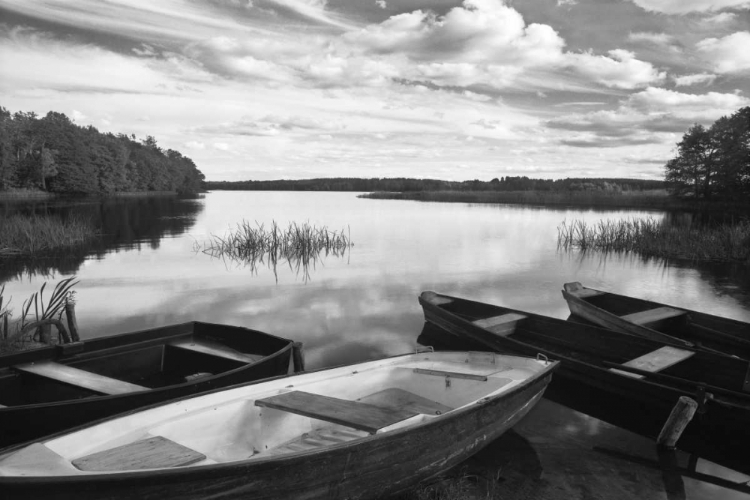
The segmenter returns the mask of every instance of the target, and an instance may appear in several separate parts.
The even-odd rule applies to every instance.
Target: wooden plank
[[[255,355],[241,352],[218,342],[203,338],[188,338],[184,339],[180,339],[169,342],[167,345],[174,347],[188,350],[245,363],[253,363],[262,359],[263,355]]]
[[[149,388],[72,367],[51,361],[42,361],[39,362],[15,365],[12,367],[19,371],[32,374],[90,390],[99,393],[108,395],[123,394],[149,390]]]
[[[262,399],[256,400],[255,405],[284,411],[343,425],[368,432],[373,434],[380,429],[414,416],[419,413],[402,409],[384,408],[370,404],[313,394],[302,391],[293,391]]]
[[[439,415],[455,409],[450,407],[423,397],[408,391],[397,388],[389,388],[361,398],[357,401],[382,407],[397,408],[412,411],[422,414],[433,415]]]
[[[645,325],[685,314],[685,311],[680,310],[665,306],[638,312],[621,316],[619,317],[625,320],[638,325]]]
[[[500,335],[508,335],[514,332],[518,321],[526,318],[528,316],[516,313],[508,313],[497,316],[473,321],[473,324]]]
[[[434,292],[428,292],[424,292],[420,295],[424,300],[434,305],[440,305],[447,304],[453,302],[453,299],[448,298],[440,296]]]
[[[165,468],[184,466],[204,460],[206,456],[196,451],[161,436],[156,436],[107,450],[102,451],[73,460],[72,464],[79,469],[85,471],[120,471]]]
[[[664,345],[663,347],[622,364],[622,366],[655,373],[663,370],[693,356],[695,352]],[[621,371],[614,368],[611,369],[635,378],[643,378],[644,376],[639,374]]]
[[[488,377],[484,375],[472,374],[457,372],[453,372],[438,370],[415,368],[414,373],[439,376],[443,376],[455,378],[467,379],[481,381],[487,381]]]

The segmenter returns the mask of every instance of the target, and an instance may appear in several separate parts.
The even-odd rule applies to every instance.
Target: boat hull
[[[84,342],[85,348],[83,352],[65,354],[65,345],[0,356],[0,368],[10,369],[14,365],[51,360],[58,362],[68,362],[78,359],[94,359],[102,354],[137,352],[147,358],[149,350],[159,347],[166,341],[196,334],[208,334],[254,342],[269,354],[256,362],[242,365],[216,374],[162,387],[129,393],[112,395],[86,395],[58,401],[0,407],[0,448],[23,442],[122,412],[209,390],[286,374],[299,370],[295,363],[296,351],[301,347],[289,340],[245,328],[196,322],[187,323],[126,334],[94,339]],[[21,389],[32,391],[37,387],[29,386]],[[67,390],[61,385],[60,390]]]
[[[420,297],[426,321],[459,338],[470,339],[501,353],[513,353],[531,356],[542,354],[551,359],[559,360],[561,364],[546,394],[549,399],[644,436],[655,439],[681,395],[700,400],[700,396],[694,390],[699,384],[694,384],[692,389],[687,385],[671,385],[663,380],[653,381],[621,375],[609,369],[581,361],[564,353],[538,347],[490,332],[440,308]],[[750,419],[750,394],[737,393],[737,398],[715,395],[701,401],[699,411],[684,431],[678,444],[681,449],[718,461],[727,457],[738,463],[733,457],[745,457],[750,443],[750,436],[747,432],[747,423]],[[536,317],[536,321],[547,323],[551,329],[557,327],[563,331],[572,327],[569,322],[552,318],[540,317],[524,312],[525,315]],[[742,363],[738,360],[715,356],[726,363]]]
[[[526,415],[541,398],[552,377],[552,368],[501,395],[483,400],[419,426],[397,430],[334,446],[321,450],[225,464],[161,471],[68,477],[20,478],[0,478],[0,486],[8,498],[63,499],[80,499],[94,496],[99,499],[233,499],[237,498],[250,499],[306,500],[315,499],[375,499],[403,491],[460,463],[497,438]]]

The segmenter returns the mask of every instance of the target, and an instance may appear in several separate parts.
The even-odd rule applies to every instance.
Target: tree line
[[[665,164],[665,178],[675,195],[711,200],[716,199],[750,201],[750,107],[743,107],[729,117],[722,117],[707,128],[700,124],[693,125],[683,136],[676,148],[677,155]]]
[[[229,182],[225,181],[209,181],[205,183],[207,190],[272,190],[295,191],[344,191],[367,192],[404,192],[427,191],[604,191],[613,192],[664,189],[665,182],[657,180],[581,178],[571,178],[554,180],[546,179],[535,179],[524,176],[494,178],[489,181],[472,180],[464,181],[446,181],[434,179],[394,178],[325,178],[298,180],[253,180]]]
[[[139,142],[133,135],[102,133],[92,126],[83,127],[75,124],[64,114],[51,111],[41,118],[32,112],[17,112],[12,114],[0,105],[0,190],[19,188],[69,194],[108,194],[117,192],[158,191],[195,192],[201,190],[204,176],[191,159],[172,149],[162,150],[152,135]]]

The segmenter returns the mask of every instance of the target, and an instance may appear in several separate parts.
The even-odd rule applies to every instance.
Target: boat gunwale
[[[270,363],[294,348],[295,341],[249,328],[230,325],[193,321],[149,329],[112,335],[105,337],[97,337],[90,340],[101,340],[114,339],[174,327],[193,326],[192,331],[180,334],[166,335],[148,340],[153,341],[153,345],[166,345],[169,340],[195,335],[195,325],[200,324],[212,327],[220,327],[245,330],[254,334],[259,334],[287,343],[284,347],[254,362],[249,362],[232,369],[208,376],[179,383],[120,394],[107,394],[95,395],[88,398],[69,399],[58,401],[0,407],[0,415],[22,410],[25,411],[43,408],[53,408],[59,406],[73,406],[93,399],[104,402],[114,399],[129,399],[147,394],[159,394],[164,392],[186,388],[190,386],[213,381],[233,375],[249,368]],[[64,355],[57,357],[36,359],[30,362],[49,361],[54,361],[58,359],[66,359]],[[57,346],[51,346],[50,351],[43,347],[45,353],[49,352],[53,355],[58,352]],[[0,368],[9,368],[18,363],[11,362],[4,365]],[[130,344],[126,343],[111,348],[126,348]],[[202,392],[188,395],[188,397],[206,392]],[[13,356],[17,353],[13,353],[8,356]],[[141,342],[133,342],[134,345]],[[0,453],[4,450],[0,449]]]
[[[42,486],[55,484],[68,485],[78,483],[103,482],[123,482],[141,479],[172,479],[191,474],[191,478],[200,479],[208,475],[215,479],[220,475],[230,475],[249,466],[254,468],[273,467],[298,461],[305,461],[316,455],[328,453],[350,447],[366,446],[374,441],[399,438],[403,434],[411,432],[416,428],[425,429],[464,417],[466,413],[477,411],[482,407],[508,399],[551,377],[560,365],[560,361],[550,360],[540,371],[529,377],[507,391],[490,396],[485,396],[452,411],[425,421],[383,433],[377,433],[354,440],[330,445],[322,448],[257,458],[249,457],[245,459],[227,462],[202,465],[191,465],[173,468],[150,469],[138,471],[111,472],[99,474],[44,476],[0,476],[0,486],[7,485],[19,486],[34,484]],[[36,443],[42,443],[113,420],[158,407],[227,390],[283,379],[288,379],[334,369],[357,366],[362,363],[353,363],[321,368],[290,375],[282,375],[253,382],[218,388],[143,407],[99,420],[37,439],[22,443],[0,450],[0,458]],[[430,354],[423,352],[417,353],[413,352],[391,356],[372,361],[384,361],[407,356]],[[494,353],[493,354],[524,358],[531,360],[536,359],[526,355]],[[543,384],[542,392],[549,383],[549,380]],[[456,352],[473,352],[471,351],[452,351]]]

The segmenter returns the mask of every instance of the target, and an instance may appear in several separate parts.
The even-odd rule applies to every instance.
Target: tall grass
[[[64,220],[57,216],[24,215],[16,214],[0,220],[0,256],[31,256],[50,253],[60,250],[65,250],[83,245],[97,236],[97,231],[89,220],[79,217],[74,217]]]
[[[61,320],[66,304],[74,299],[75,292],[73,288],[78,282],[74,276],[62,280],[56,284],[49,298],[45,301],[44,294],[47,282],[43,284],[38,292],[34,292],[22,304],[19,317],[13,319],[13,312],[9,307],[12,299],[5,296],[5,286],[0,287],[0,353],[21,350],[29,346],[33,347],[38,344],[34,337],[38,334],[41,327],[46,324],[56,324],[61,342],[70,340]]]
[[[558,228],[558,246],[564,250],[578,249],[583,251],[592,250],[619,252],[636,252],[645,256],[684,259],[696,261],[714,261],[750,263],[750,221],[743,221],[737,224],[726,224],[710,228],[699,228],[675,225],[649,217],[641,219],[605,220],[592,224],[577,219],[571,222],[563,221]]]
[[[195,250],[216,258],[227,259],[249,265],[254,272],[259,264],[265,263],[276,272],[276,265],[286,262],[294,272],[302,272],[305,280],[309,279],[309,270],[318,260],[321,254],[337,256],[341,256],[353,245],[349,235],[343,231],[339,232],[330,230],[324,226],[319,228],[308,223],[290,223],[286,229],[281,228],[274,220],[268,230],[264,225],[244,220],[225,236],[212,235],[209,241],[193,246]]]

